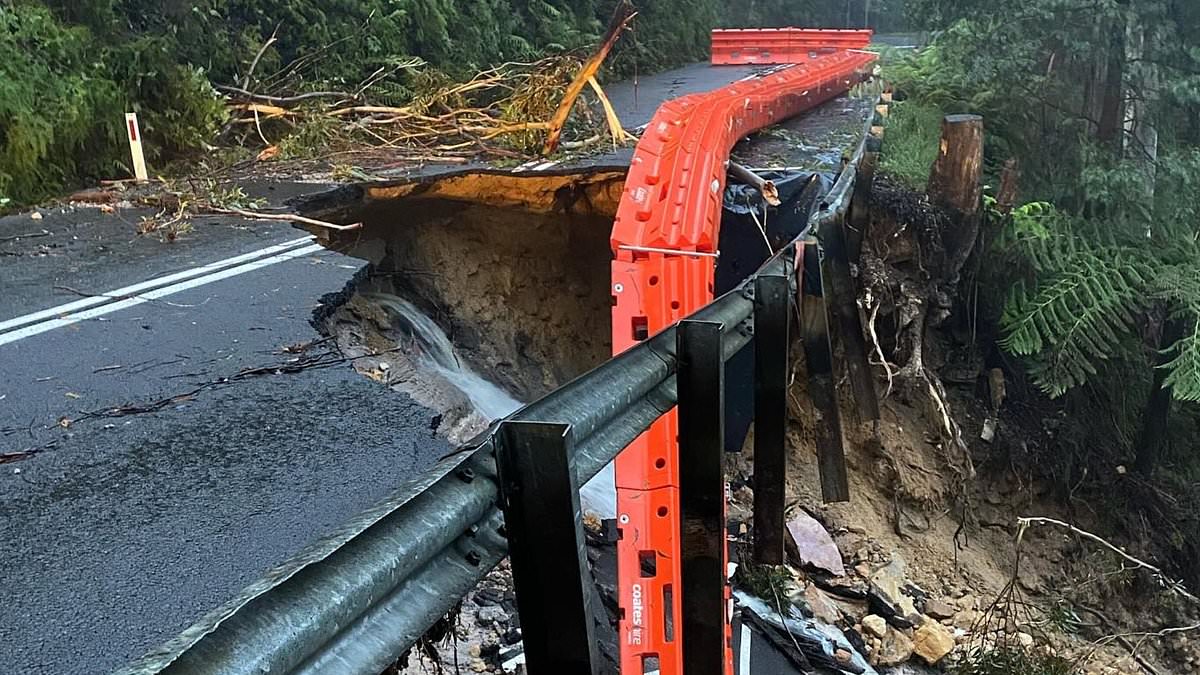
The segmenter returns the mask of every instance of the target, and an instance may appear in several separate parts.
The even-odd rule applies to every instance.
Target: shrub
[[[910,188],[920,191],[924,190],[937,153],[942,115],[940,110],[932,106],[906,101],[893,106],[892,113],[887,121],[881,157],[881,169],[904,183]]]

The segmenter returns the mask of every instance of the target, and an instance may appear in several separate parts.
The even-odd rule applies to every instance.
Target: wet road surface
[[[246,369],[287,363],[298,357],[283,348],[320,338],[310,322],[322,296],[341,289],[363,264],[323,250],[0,346],[0,454],[37,448],[33,457],[0,465],[0,587],[5,590],[0,632],[0,671],[7,673],[107,673],[166,640],[281,561],[388,494],[401,477],[424,468],[448,449],[428,431],[432,414],[403,395],[386,390],[354,373],[321,343],[308,348],[307,357],[325,354],[329,367],[247,378],[221,386],[209,386]],[[45,284],[56,278],[95,291],[143,278],[134,275],[166,271],[264,244],[296,239],[299,233],[286,225],[253,224],[254,233],[203,232],[183,250],[159,244],[163,255],[136,257],[128,248],[144,246],[110,237],[105,243],[123,263],[106,266],[97,280],[72,270],[89,251],[44,258],[38,270]],[[20,290],[5,295],[0,321],[30,307]],[[11,267],[0,271],[0,286],[15,288]],[[117,415],[88,419],[88,412],[115,408]],[[79,297],[50,294],[54,305]],[[49,216],[39,223],[55,229],[60,224]]]

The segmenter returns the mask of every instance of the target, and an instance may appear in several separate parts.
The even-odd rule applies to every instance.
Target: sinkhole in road
[[[400,182],[351,185],[305,199],[299,205],[302,215],[340,223],[363,223],[361,229],[344,231],[312,230],[326,247],[369,262],[348,287],[325,304],[318,316],[319,329],[336,340],[360,373],[409,395],[435,412],[430,428],[453,443],[466,442],[490,423],[607,360],[611,355],[610,233],[626,170],[613,168],[570,172],[530,172],[470,171]]]

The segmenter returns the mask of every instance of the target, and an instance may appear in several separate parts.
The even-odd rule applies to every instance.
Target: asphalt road
[[[197,221],[195,231],[171,244],[133,234],[140,213],[127,209],[111,215],[90,209],[43,209],[40,221],[27,214],[0,218],[0,556],[0,674],[108,673],[173,636],[274,566],[387,495],[398,478],[421,470],[449,450],[429,432],[432,412],[359,376],[347,364],[327,360],[322,368],[274,372],[299,357],[284,348],[320,338],[310,321],[323,296],[342,290],[363,263],[296,241],[304,235],[287,224],[214,218]],[[753,69],[692,67],[608,88],[627,126],[643,124],[661,100],[717,87],[749,74]],[[113,291],[168,275],[183,275],[185,288],[143,302]],[[32,314],[78,302],[95,302],[85,319],[69,323]],[[275,202],[318,186],[272,186],[257,190]],[[260,267],[219,264],[213,274],[192,270],[237,256],[260,261]],[[264,374],[222,383],[222,379],[255,367]],[[304,356],[335,358],[318,343]],[[280,258],[260,252],[271,246],[288,253]]]
[[[216,387],[212,384],[246,369],[287,363],[298,356],[282,349],[320,337],[309,322],[323,295],[342,289],[363,263],[330,252],[314,251],[138,305],[0,344],[0,454],[37,450],[32,458],[0,464],[0,587],[5,590],[0,622],[0,673],[107,673],[174,635],[278,563],[385,496],[400,477],[421,469],[448,450],[428,429],[432,412],[355,374],[344,362],[288,374],[267,374]],[[90,209],[64,214],[48,211],[40,222],[23,215],[0,220],[0,238],[44,229],[55,234],[6,243],[0,278],[0,321],[170,273],[301,238],[288,224],[214,220],[200,224],[193,235],[173,245],[133,236],[125,222]],[[115,416],[88,418],[88,412],[117,408]],[[336,359],[319,343],[306,353]]]

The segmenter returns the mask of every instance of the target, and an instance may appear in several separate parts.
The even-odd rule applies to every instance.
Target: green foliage
[[[752,595],[772,601],[776,598],[787,595],[787,589],[793,580],[786,567],[780,566],[749,564],[740,565],[735,574],[735,583],[741,588]]]
[[[62,27],[45,8],[28,5],[0,6],[0,193],[21,202],[45,194],[45,185],[58,186],[79,170],[100,169],[104,163],[101,159],[115,145],[122,121],[115,116],[121,108],[121,93],[113,83],[95,75],[96,66],[87,29]],[[76,157],[83,166],[73,166]],[[73,162],[63,162],[64,156]]]
[[[891,114],[887,119],[880,162],[881,170],[897,178],[913,189],[923,191],[929,178],[931,167],[937,156],[943,112],[934,106],[915,102],[903,102],[893,105]]]
[[[155,164],[194,152],[212,141],[225,120],[225,109],[211,84],[241,85],[261,48],[274,36],[250,78],[251,89],[278,91],[352,90],[375,71],[415,56],[457,80],[505,61],[529,61],[554,52],[588,48],[598,40],[618,0],[180,0],[0,0],[0,194],[19,202],[35,201],[83,179],[115,175],[125,164],[121,112],[138,111],[151,160]],[[707,57],[711,27],[810,25],[842,26],[848,16],[856,28],[868,5],[862,0],[761,0],[732,4],[719,0],[637,0],[638,18],[607,66],[610,78],[645,73]],[[404,104],[421,85],[400,79],[378,86],[382,103]],[[904,0],[871,0],[872,22],[897,23]]]
[[[1163,311],[1187,327],[1184,339],[1167,346],[1166,380],[1178,400],[1200,400],[1200,271],[1196,221],[1200,220],[1200,12],[1195,4],[1153,0],[1131,4],[1120,0],[911,0],[907,6],[917,23],[939,31],[933,46],[887,66],[887,76],[915,102],[947,111],[982,113],[987,127],[986,165],[995,168],[1011,157],[1020,160],[1023,197],[1036,201],[1000,220],[981,273],[990,289],[1004,289],[997,313],[1003,348],[1023,358],[1035,384],[1054,397],[1093,380],[1119,362],[1141,365],[1139,384],[1149,381],[1152,352],[1145,347]]]
[[[1004,222],[995,246],[996,261],[1006,269],[1009,294],[1000,321],[1003,337],[1000,344],[1009,352],[1025,358],[1032,381],[1054,398],[1089,381],[1110,358],[1142,360],[1139,329],[1142,319],[1155,303],[1165,303],[1174,317],[1189,327],[1184,339],[1166,349],[1175,357],[1164,367],[1176,399],[1200,401],[1200,265],[1200,245],[1165,226],[1159,236],[1138,237],[1134,232],[1116,233],[1111,222],[1070,216],[1045,203],[1031,203],[1015,210]]]
[[[1148,276],[1144,265],[1133,256],[1121,259],[1113,255],[1114,251],[1097,247],[1069,235],[1049,238],[1060,246],[1046,246],[1046,256],[1054,256],[1052,267],[1039,269],[1039,277],[1032,288],[1021,283],[1015,284],[1001,322],[1005,335],[1001,343],[1009,352],[1029,358],[1029,374],[1037,385],[1052,396],[1060,396],[1068,389],[1082,384],[1096,372],[1096,363],[1113,357],[1121,351],[1132,329]]]
[[[972,651],[958,664],[951,669],[952,675],[1072,675],[1079,671],[1070,662],[1060,657],[1029,649],[1012,646],[998,646],[991,649]]]
[[[33,2],[0,6],[0,193],[19,202],[35,201],[83,178],[117,174],[125,156],[123,113],[139,111],[143,132],[156,139],[146,147],[151,160],[193,149],[213,138],[224,116],[224,107],[201,71],[176,62],[166,39],[146,38],[107,47],[87,27],[63,25],[49,10]]]

